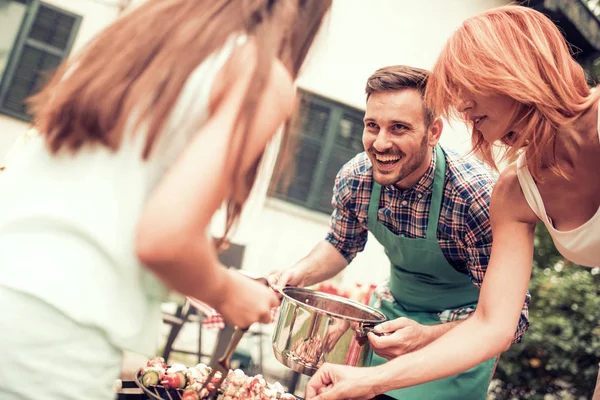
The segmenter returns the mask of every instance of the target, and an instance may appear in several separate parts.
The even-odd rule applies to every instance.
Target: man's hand
[[[360,368],[326,363],[321,366],[313,377],[309,381],[306,387],[305,396],[306,400],[325,400],[350,399],[363,400],[372,399],[377,393],[375,393],[375,382],[374,375],[371,368]]]
[[[376,354],[388,360],[390,360],[402,355],[419,349],[433,341],[431,327],[420,324],[408,318],[401,317],[381,324],[374,328],[374,332],[384,335],[378,336],[372,332],[368,334],[368,337],[371,347]]]
[[[333,245],[326,241],[321,241],[311,252],[292,267],[287,269],[275,271],[269,274],[268,279],[270,285],[281,288],[286,286],[303,287],[316,284],[331,278],[343,270],[347,266],[348,262],[338,251]]]
[[[299,267],[295,266],[284,270],[275,271],[270,273],[267,278],[271,286],[282,288],[287,286],[300,287],[305,287],[305,275]]]

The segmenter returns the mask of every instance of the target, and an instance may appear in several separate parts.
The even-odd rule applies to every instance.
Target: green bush
[[[494,391],[496,399],[544,399],[547,394],[553,395],[545,398],[579,398],[590,399],[595,385],[600,359],[600,299],[599,295],[600,269],[585,268],[565,261],[556,250],[546,229],[541,224],[536,231],[536,245],[530,290],[532,297],[530,308],[530,327],[521,344],[514,345],[502,355],[495,378],[501,380]]]

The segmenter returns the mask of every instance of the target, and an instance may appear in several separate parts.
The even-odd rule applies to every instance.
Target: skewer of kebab
[[[159,357],[155,357],[147,363],[146,367],[142,371],[142,383],[146,386],[153,386],[160,383],[167,388],[184,390],[181,395],[181,400],[202,400],[208,397],[215,385],[221,378],[220,373],[216,374],[208,385],[203,388],[203,384],[210,375],[211,368],[202,362],[194,367],[187,368],[181,364],[174,364],[167,369],[163,359]],[[250,378],[241,370],[230,370],[222,383],[220,393],[222,400],[295,400],[294,396],[285,392],[281,384],[277,382],[271,385],[260,374]]]
[[[187,378],[186,374],[187,368],[182,364],[174,364],[168,368],[164,376],[161,381],[161,383],[164,387],[174,389],[184,389],[187,385]]]
[[[142,368],[142,376],[141,380],[143,385],[147,387],[156,385],[164,378],[166,369],[166,365],[165,360],[161,357],[155,357],[147,362],[146,367]]]

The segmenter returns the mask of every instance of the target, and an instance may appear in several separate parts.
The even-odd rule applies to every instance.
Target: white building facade
[[[507,4],[506,0],[334,0],[334,6],[310,55],[297,85],[306,96],[302,104],[308,111],[308,122],[300,138],[299,166],[288,193],[265,196],[277,152],[269,152],[252,200],[243,218],[235,240],[244,250],[241,262],[244,269],[263,274],[275,269],[288,267],[307,254],[327,234],[329,204],[334,176],[338,168],[361,150],[362,112],[365,103],[364,88],[367,77],[381,66],[404,64],[430,69],[448,36],[466,18],[490,8]],[[144,0],[27,0],[0,0],[0,154],[0,162],[16,139],[28,130],[27,116],[19,105],[34,80],[33,75],[38,69],[80,49],[102,29],[116,19],[125,6],[134,6]],[[370,238],[366,248],[344,272],[341,278],[345,283],[357,282],[372,283],[382,280],[389,272],[387,258],[374,238]],[[463,125],[445,126],[441,143],[462,152],[470,150],[469,136]],[[62,34],[51,31],[56,23],[61,23]],[[29,76],[20,76],[29,67]],[[36,65],[27,67],[28,60]]]

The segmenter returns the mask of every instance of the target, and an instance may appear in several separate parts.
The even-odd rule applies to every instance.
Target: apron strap
[[[368,224],[376,224],[378,221],[378,212],[380,200],[381,185],[373,179],[373,183],[368,210]]]
[[[436,157],[436,166],[432,191],[432,195],[427,229],[426,238],[432,240],[437,240],[437,230],[443,197],[446,166],[445,158],[443,150],[438,144],[435,149]],[[368,223],[376,224],[378,220],[378,212],[380,200],[381,185],[374,180],[371,193],[368,211]]]
[[[445,158],[443,150],[439,144],[435,146],[436,160],[436,165],[431,199],[426,238],[432,240],[437,240],[437,229],[439,221],[444,190],[444,186],[446,166]]]

